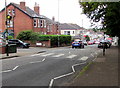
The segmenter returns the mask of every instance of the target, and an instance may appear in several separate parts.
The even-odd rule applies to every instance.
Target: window
[[[12,15],[15,16],[15,11],[16,10],[12,9]]]
[[[13,21],[10,21],[10,27],[13,27]]]
[[[67,35],[70,35],[70,31],[67,31]]]
[[[12,16],[11,15],[11,10],[9,9],[8,11],[8,15]]]
[[[38,20],[34,19],[34,27],[37,27],[37,21]]]
[[[10,26],[10,22],[11,21],[7,20],[7,25],[8,29]]]
[[[74,30],[73,33],[74,35]]]
[[[66,35],[70,35],[70,31],[64,31],[65,36]]]
[[[44,24],[44,20],[40,20],[40,27],[43,28],[44,27],[43,22]]]
[[[40,29],[40,19],[38,19],[38,26]]]
[[[44,28],[46,28],[46,20],[44,20]]]

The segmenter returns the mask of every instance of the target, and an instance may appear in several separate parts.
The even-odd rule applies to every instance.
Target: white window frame
[[[11,25],[8,27],[13,27],[13,21],[10,21],[9,25]]]
[[[33,24],[36,29],[37,26],[37,19],[34,19],[34,20]]]
[[[38,28],[40,28],[40,19],[38,19]]]
[[[44,26],[44,20],[42,18],[40,21],[40,27],[43,28]]]

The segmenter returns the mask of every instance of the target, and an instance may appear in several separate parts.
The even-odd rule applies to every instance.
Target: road
[[[96,45],[91,45],[93,46],[87,46],[83,49],[73,49],[68,47],[64,47],[60,48],[49,49],[45,52],[36,54],[19,57],[17,57],[9,59],[2,60],[2,72],[0,72],[1,75],[2,73],[2,82],[3,86],[47,86],[52,85],[51,79],[62,76],[62,75],[67,74],[73,72],[74,69],[70,67],[74,66],[72,65],[83,63],[81,66],[87,64],[83,62],[85,62],[89,61],[89,58],[87,57],[94,57],[95,55],[96,54],[102,50],[98,49]]]

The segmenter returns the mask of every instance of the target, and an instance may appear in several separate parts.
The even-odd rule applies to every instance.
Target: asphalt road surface
[[[62,75],[69,73],[70,73],[74,70],[71,67],[76,64],[83,63],[89,61],[89,58],[87,57],[94,57],[97,51],[98,52],[102,50],[100,49],[98,49],[96,45],[90,45],[92,46],[87,46],[83,49],[74,49],[67,47],[58,48],[50,49],[46,50],[46,52],[30,55],[20,57],[16,57],[8,59],[2,60],[2,70],[0,73],[1,75],[2,73],[2,85],[5,86],[47,86],[52,85],[51,79],[54,79],[55,77],[59,77]],[[81,68],[83,66],[84,64],[81,64]]]

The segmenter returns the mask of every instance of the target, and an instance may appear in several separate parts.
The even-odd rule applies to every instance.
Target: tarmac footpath
[[[120,57],[119,59],[120,48],[118,48],[117,46],[113,46],[109,49],[106,49],[106,53],[104,57],[102,53],[98,55],[98,56],[94,61],[93,63],[89,65],[88,69],[81,75],[80,76],[80,71],[77,75],[77,77],[72,80],[70,81],[72,82],[66,83],[65,82],[64,86],[69,86],[70,88],[74,87],[72,88],[120,88],[119,73],[120,69],[117,67],[119,67],[120,59],[119,61]]]
[[[17,48],[17,53],[9,53],[9,56],[8,56],[5,54],[0,54],[0,59],[9,59],[10,58],[23,56],[28,55],[35,54],[39,53],[46,52],[46,50],[49,48],[36,47],[31,47],[27,49],[25,48],[21,49],[23,48]]]

